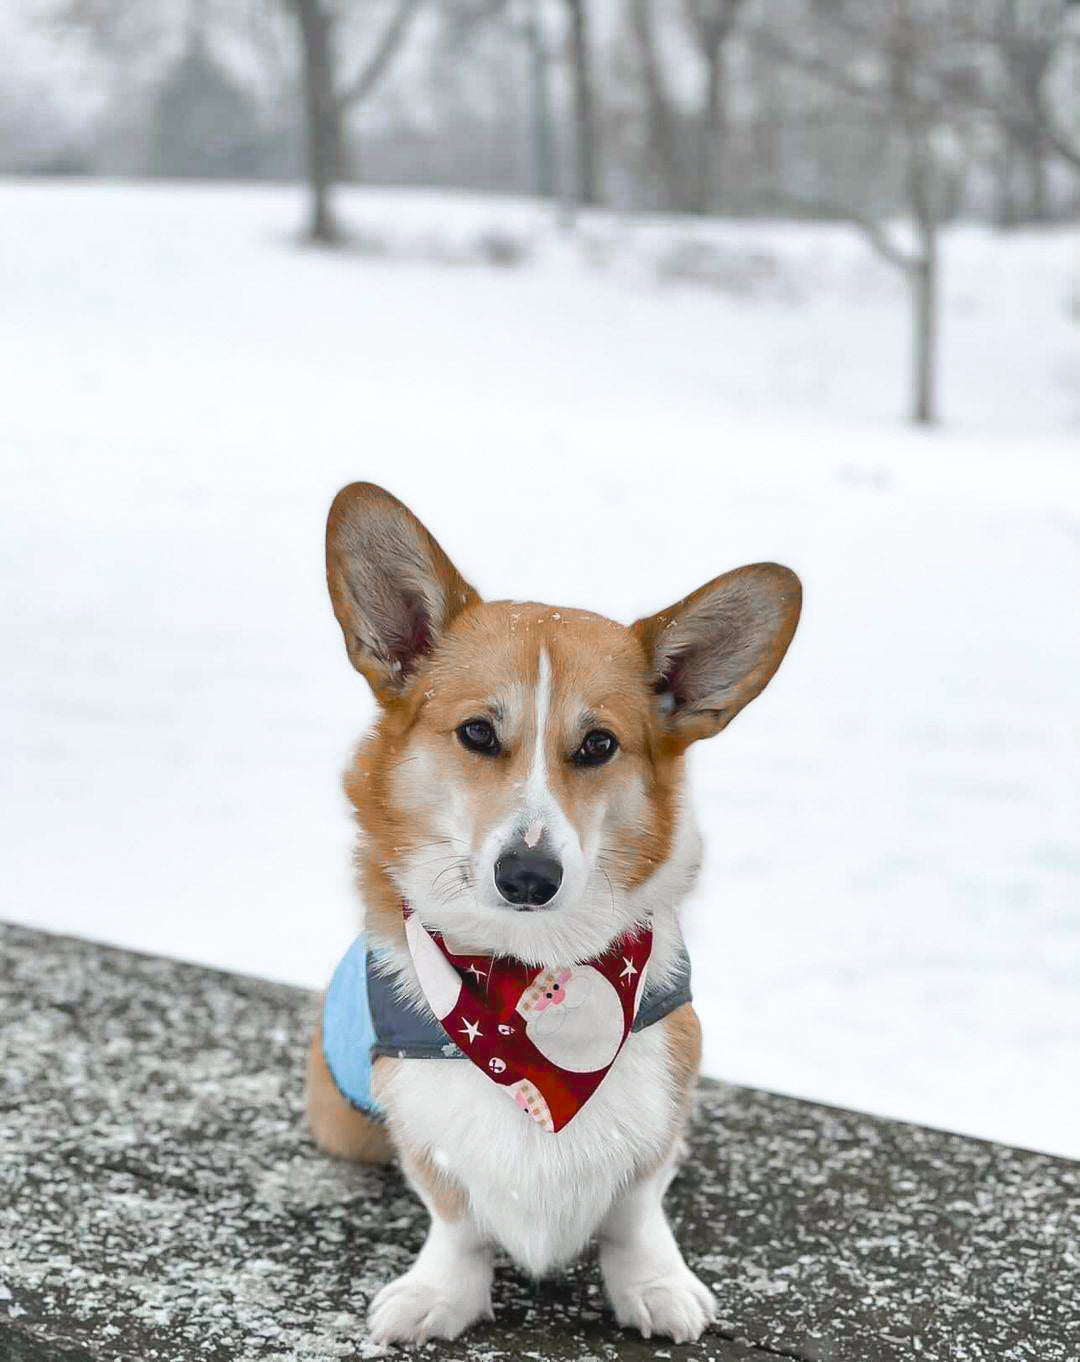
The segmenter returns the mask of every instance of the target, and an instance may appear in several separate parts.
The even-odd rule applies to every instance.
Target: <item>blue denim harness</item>
[[[369,947],[363,932],[352,944],[335,971],[325,1001],[322,1023],[322,1044],[329,1071],[341,1094],[352,1104],[370,1115],[382,1115],[372,1093],[372,1061],[379,1056],[430,1059],[462,1059],[464,1055],[433,1015],[418,1012],[412,1002],[399,998],[393,980],[381,967],[381,951]],[[632,1029],[635,1033],[657,1022],[691,999],[689,959],[684,944],[680,942],[675,971],[669,983],[655,988],[647,984]]]

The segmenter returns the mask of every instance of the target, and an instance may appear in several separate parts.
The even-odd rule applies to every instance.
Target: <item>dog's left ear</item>
[[[776,671],[796,630],[801,607],[801,583],[792,570],[767,562],[741,568],[719,576],[667,610],[639,621],[632,627],[644,648],[664,728],[679,748],[721,731],[746,704],[758,695]]]

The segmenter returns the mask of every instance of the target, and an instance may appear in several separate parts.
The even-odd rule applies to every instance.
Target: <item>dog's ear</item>
[[[679,748],[721,731],[746,704],[760,693],[779,666],[795,631],[801,608],[801,584],[792,570],[767,562],[737,569],[714,579],[665,611],[639,621],[632,627],[644,648],[663,728]]]
[[[413,672],[451,620],[466,607],[479,601],[479,596],[461,576],[436,541],[407,507],[379,486],[357,482],[342,489],[334,499],[328,518],[326,539],[327,579],[334,611],[343,632],[350,661],[367,679],[379,701],[385,703],[401,692]]]

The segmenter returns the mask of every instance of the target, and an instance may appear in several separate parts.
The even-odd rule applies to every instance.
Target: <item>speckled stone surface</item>
[[[366,1170],[333,1162],[315,1151],[302,1128],[302,1069],[315,1001],[294,989],[10,927],[0,927],[0,1362],[172,1362],[354,1358],[385,1355],[364,1339],[364,1309],[373,1289],[407,1266],[423,1237],[424,1213],[393,1170]],[[497,1320],[453,1344],[429,1344],[423,1353],[448,1359],[498,1359],[789,1358],[863,1362],[939,1359],[960,1362],[1073,1362],[1080,1357],[1080,1165],[740,1088],[710,1084],[701,1094],[689,1162],[670,1193],[670,1212],[689,1261],[719,1295],[722,1324],[694,1346],[665,1345],[618,1330],[604,1307],[592,1259],[555,1281],[535,1285],[503,1264],[494,1288]]]

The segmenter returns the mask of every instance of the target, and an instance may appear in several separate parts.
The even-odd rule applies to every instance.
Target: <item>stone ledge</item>
[[[374,1289],[407,1266],[423,1237],[424,1213],[395,1172],[337,1164],[318,1153],[303,1133],[301,1072],[315,1007],[311,995],[283,986],[0,924],[0,1362],[307,1362],[383,1355],[363,1338],[365,1306]],[[532,1283],[504,1264],[496,1275],[496,1323],[419,1351],[447,1359],[715,1359],[899,1362],[915,1358],[970,1362],[1070,1362],[1080,1356],[1080,1164],[742,1088],[708,1083],[701,1092],[689,1161],[669,1194],[671,1215],[688,1260],[719,1295],[721,1326],[693,1346],[664,1345],[618,1330],[605,1308],[591,1259],[551,1282]]]

